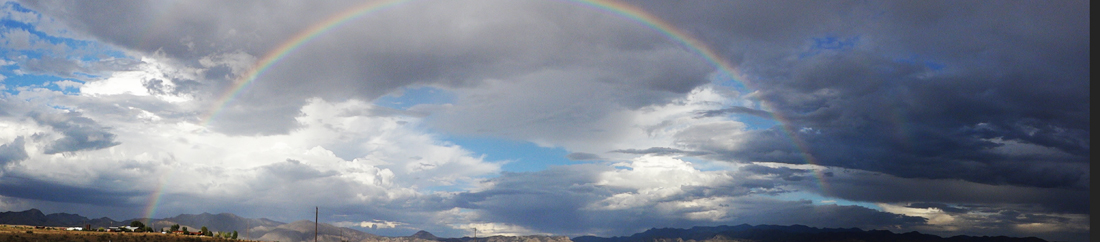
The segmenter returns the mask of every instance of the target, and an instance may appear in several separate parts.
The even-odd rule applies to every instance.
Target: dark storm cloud
[[[40,124],[50,126],[53,130],[61,133],[62,137],[53,141],[46,145],[43,153],[52,154],[67,152],[74,152],[84,150],[95,150],[114,146],[121,143],[115,141],[115,135],[107,131],[107,128],[101,126],[93,120],[82,116],[76,112],[60,114],[44,113],[36,113],[29,113],[28,116]]]
[[[698,112],[698,117],[712,117],[725,115],[730,114],[746,114],[766,118],[773,118],[772,113],[763,110],[753,109],[741,106],[734,106],[728,108],[716,110],[711,110]]]
[[[801,181],[806,176],[809,171],[808,170],[804,170],[781,167],[776,168],[758,165],[754,164],[740,168],[744,171],[759,174],[774,175],[788,181]]]
[[[687,208],[664,212],[652,205],[614,210],[593,209],[589,206],[618,193],[631,192],[626,189],[597,185],[598,175],[609,168],[590,165],[570,166],[554,167],[544,171],[524,173],[508,173],[492,180],[493,188],[482,191],[463,193],[456,198],[462,208],[478,209],[483,212],[482,218],[488,221],[508,223],[536,229],[542,232],[573,235],[597,233],[605,236],[630,234],[654,227],[689,227],[693,226],[743,223],[758,224],[801,224],[813,226],[832,227],[886,228],[894,226],[907,227],[924,224],[926,219],[882,212],[859,206],[815,205],[807,201],[780,201],[763,197],[751,196],[749,191],[759,187],[750,183],[730,184],[726,187],[692,186],[683,187],[684,194],[662,199],[669,202],[711,197],[730,197],[734,198],[722,209],[729,209],[734,216],[723,218],[717,221],[704,221],[688,219],[683,215],[702,210]],[[762,171],[784,173],[791,170],[756,168]],[[770,188],[773,184],[764,185]]]
[[[491,190],[463,193],[456,198],[459,207],[485,210],[484,219],[488,221],[514,224],[535,228],[549,232],[568,231],[578,231],[594,225],[587,212],[579,209],[612,193],[610,189],[595,186],[596,176],[608,168],[594,165],[577,165],[573,166],[552,167],[545,171],[529,173],[504,173],[501,177],[491,180],[494,184]]]
[[[1011,204],[1026,205],[1032,211],[1039,213],[1066,213],[1087,214],[1089,210],[1089,191],[1070,188],[1045,188],[1004,185],[991,185],[960,180],[935,179],[907,179],[881,174],[856,171],[844,171],[824,180],[830,187],[827,193],[832,196],[855,201],[864,201],[890,203],[915,203],[919,205],[926,205],[935,203],[958,204]]]
[[[756,206],[760,209],[750,213],[746,216],[759,222],[757,224],[801,224],[805,225],[838,228],[848,228],[852,227],[884,229],[894,227],[911,227],[925,224],[927,219],[920,217],[909,216],[884,212],[860,206],[845,206],[832,204],[820,205],[814,205],[807,201],[782,201],[772,206]]]
[[[1029,7],[981,2],[899,2],[878,5],[851,5],[841,2],[815,3],[812,9],[784,2],[763,8],[792,10],[775,16],[743,12],[759,8],[737,9],[746,3],[732,3],[706,10],[687,4],[653,3],[669,9],[651,8],[687,26],[776,40],[765,43],[739,40],[745,36],[724,39],[702,37],[731,46],[731,56],[756,56],[740,63],[740,69],[755,78],[750,80],[759,91],[750,95],[767,103],[770,111],[784,118],[792,133],[778,128],[748,131],[744,139],[753,141],[739,147],[720,147],[684,142],[684,147],[714,152],[725,159],[805,163],[790,137],[806,143],[805,148],[818,164],[883,172],[903,177],[961,179],[989,184],[1004,184],[1056,188],[1087,189],[1089,177],[1089,78],[1087,1],[1064,1],[1057,4],[1025,3]],[[760,115],[764,113],[736,108],[702,112],[703,116],[737,112]],[[686,19],[676,11],[698,10],[700,18]],[[739,14],[707,15],[725,8]],[[853,24],[843,31],[830,32],[841,23]],[[788,17],[788,21],[768,23],[762,20]],[[820,24],[804,21],[822,17]]]
[[[992,205],[988,206],[978,205],[966,205],[957,207],[968,211],[989,214],[988,219],[973,219],[969,215],[961,213],[953,213],[947,210],[943,211],[950,213],[957,219],[965,219],[975,225],[962,231],[957,231],[954,233],[975,235],[982,234],[994,234],[1018,237],[1038,237],[1052,241],[1089,241],[1089,223],[1086,216],[1082,218],[1075,218],[1060,216],[1033,210],[1025,206],[1006,206]],[[998,228],[1024,227],[1036,224],[1045,224],[1068,225],[1072,228],[1062,228],[1050,231],[1036,230],[1006,230]]]
[[[814,77],[800,82],[813,87],[803,90],[784,88],[784,92],[767,92],[762,98],[777,103],[796,132],[787,133],[777,130],[754,132],[751,139],[758,140],[789,135],[808,144],[809,152],[823,165],[880,171],[905,177],[958,178],[993,184],[1014,184],[1045,187],[1071,187],[1082,188],[1089,175],[1080,169],[1088,160],[1088,127],[1072,124],[1086,122],[1088,118],[1078,117],[1077,113],[1088,112],[1087,105],[1059,112],[1051,110],[1075,105],[1051,105],[1057,103],[1082,103],[1063,98],[1062,93],[1037,91],[999,94],[1003,80],[994,80],[949,76],[940,80],[915,78],[916,73],[882,73],[864,57],[841,54],[824,63],[825,67],[812,67],[805,75]],[[1007,142],[1050,148],[1046,153],[1013,154],[1003,151],[1017,148]],[[1046,96],[1040,103],[1014,102],[1012,96]],[[880,59],[876,62],[885,66],[907,66]],[[1032,85],[1033,78],[1020,77],[1014,81]],[[790,150],[788,145],[779,144],[774,150]],[[825,84],[831,78],[849,83]],[[987,81],[986,87],[972,87],[973,83]],[[766,146],[750,152],[769,153]],[[1064,80],[1069,84],[1076,80]]]
[[[12,197],[55,202],[79,204],[87,204],[111,207],[128,206],[140,206],[144,204],[133,204],[134,198],[142,196],[146,194],[142,192],[105,190],[95,187],[89,187],[75,186],[63,184],[31,178],[24,178],[9,173],[0,178],[0,195]]]
[[[8,163],[21,161],[27,159],[29,157],[25,150],[24,143],[24,137],[19,135],[15,140],[11,142],[6,144],[0,145],[0,168],[8,164]]]

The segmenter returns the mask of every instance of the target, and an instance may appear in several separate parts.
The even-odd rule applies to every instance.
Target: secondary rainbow
[[[284,57],[311,40],[354,19],[384,10],[413,0],[386,0],[365,3],[341,12],[313,25],[297,34],[266,54],[250,67],[248,71],[235,80],[231,87],[221,94],[202,120],[203,127],[208,125],[230,102],[268,69]],[[673,25],[635,6],[611,0],[563,0],[592,8],[634,21],[660,33],[677,42],[684,47],[697,54],[734,80],[753,90],[752,84],[743,80],[741,74],[707,45],[680,30]],[[774,119],[779,122],[807,164],[818,165],[817,161],[812,155],[807,144],[798,138],[798,133],[787,118],[775,112],[771,112]],[[814,173],[818,180],[822,191],[827,193],[824,171],[815,169]],[[763,106],[772,109],[768,102],[761,100]]]

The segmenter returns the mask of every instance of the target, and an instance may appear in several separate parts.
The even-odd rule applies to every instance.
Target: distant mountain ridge
[[[0,212],[0,224],[9,224],[39,226],[81,227],[88,223],[92,228],[122,226],[130,225],[131,221],[140,221],[158,231],[176,224],[186,227],[191,231],[197,231],[204,226],[213,231],[229,232],[238,231],[240,238],[247,238],[251,229],[257,229],[263,231],[285,224],[280,222],[264,218],[258,219],[245,218],[229,213],[212,214],[208,213],[196,214],[183,214],[168,218],[156,219],[140,218],[116,221],[107,217],[92,219],[75,214],[57,213],[46,215],[37,209],[30,209],[25,211],[15,212]],[[252,238],[262,237],[262,233],[252,234]]]
[[[313,241],[315,224],[311,221],[303,220],[290,223],[285,223],[264,218],[258,219],[245,218],[231,213],[223,213],[217,214],[204,213],[200,214],[182,214],[171,218],[155,219],[147,225],[152,226],[157,230],[176,224],[187,227],[189,231],[197,231],[204,226],[210,230],[223,232],[238,231],[239,238],[266,241],[297,242]],[[493,236],[474,239],[468,237],[462,238],[440,238],[426,231],[420,231],[410,236],[400,237],[384,237],[352,229],[337,227],[329,224],[321,223],[316,225],[318,229],[318,242],[340,242],[344,241],[357,242],[572,242],[567,236]],[[90,219],[76,214],[58,213],[47,215],[36,209],[17,212],[0,212],[0,224],[15,224],[19,225],[75,227],[91,224],[93,228],[128,225],[133,221],[148,222],[149,218],[140,218],[117,221],[108,218]]]
[[[256,231],[264,231],[268,228],[276,227],[285,224],[285,223],[264,218],[256,219],[246,218],[230,213],[221,213],[217,214],[204,213],[200,214],[183,214],[168,218],[160,219],[154,219],[152,225],[156,229],[167,228],[175,224],[188,227],[190,231],[195,231],[204,226],[213,231],[220,231],[225,232],[238,231],[240,238],[245,238],[252,239],[261,237],[264,233]],[[144,222],[147,219],[137,219]],[[130,219],[127,223],[134,220]]]
[[[58,226],[77,227],[89,224],[93,227],[109,227],[114,226],[129,225],[129,221],[115,221],[106,217],[95,219],[91,219],[78,215],[65,213],[43,214],[39,209],[29,209],[29,210],[17,212],[0,212],[0,224],[14,224],[40,226]]]
[[[777,225],[761,225],[753,226],[746,224],[734,226],[721,226],[707,227],[699,226],[688,229],[664,228],[659,229],[655,228],[629,236],[605,238],[592,236],[584,236],[573,238],[573,242],[729,242],[733,241],[746,242],[769,242],[792,241],[823,242],[860,242],[883,241],[918,242],[1046,242],[1046,240],[1034,237],[1019,238],[1002,236],[991,237],[985,236],[978,237],[961,235],[945,238],[936,235],[922,234],[918,232],[896,233],[884,230],[872,230],[866,231],[856,228],[817,228],[800,225],[781,226]]]
[[[772,225],[698,226],[689,229],[667,228],[654,228],[630,236],[605,238],[592,236],[583,236],[570,239],[564,236],[531,235],[527,236],[492,236],[477,238],[440,238],[426,231],[420,231],[410,236],[398,237],[384,237],[348,228],[344,228],[322,223],[316,225],[318,229],[318,241],[325,242],[349,241],[354,242],[769,242],[792,241],[823,242],[866,242],[877,241],[928,242],[1047,242],[1042,239],[1031,237],[1020,238],[1000,236],[993,237],[955,236],[946,238],[917,232],[898,233],[882,230],[865,231],[857,228],[818,228],[801,225],[780,226]],[[264,218],[258,219],[245,218],[229,213],[203,214],[183,214],[173,217],[153,220],[151,226],[158,230],[176,224],[187,227],[192,231],[198,231],[199,227],[205,226],[210,230],[223,232],[238,231],[240,238],[267,241],[300,242],[313,241],[314,222],[305,220],[285,223]],[[58,213],[47,215],[36,209],[17,212],[0,212],[0,224],[77,227],[88,223],[94,228],[127,225],[136,220],[144,222],[149,220],[144,218],[115,221],[109,218],[90,219],[76,214]]]
[[[313,241],[315,224],[312,221],[304,220],[294,222],[285,224],[270,228],[261,228],[254,231],[264,234],[256,239],[266,241]],[[380,238],[380,236],[348,228],[337,227],[329,224],[321,223],[316,225],[318,236],[318,241],[361,241],[373,238]]]

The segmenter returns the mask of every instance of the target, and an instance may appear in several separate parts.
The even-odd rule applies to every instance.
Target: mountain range
[[[703,227],[699,226],[688,229],[668,228],[655,228],[624,237],[609,237],[583,236],[570,239],[564,236],[531,235],[527,236],[494,236],[479,238],[440,238],[426,231],[420,231],[410,236],[398,237],[384,237],[352,229],[317,223],[318,241],[329,242],[354,241],[363,242],[778,242],[782,241],[843,242],[895,241],[908,242],[1046,242],[1041,239],[1033,237],[1020,238],[1000,236],[993,237],[983,236],[979,237],[960,235],[946,238],[917,232],[899,233],[883,230],[872,230],[866,231],[856,228],[817,228],[800,225],[781,226],[777,225],[747,225]],[[17,212],[0,212],[0,224],[43,226],[78,227],[87,224],[95,228],[128,225],[133,221],[149,222],[157,230],[178,224],[193,232],[204,226],[213,231],[239,231],[239,238],[266,241],[281,241],[286,242],[313,241],[315,223],[307,220],[285,223],[264,218],[256,219],[241,217],[230,213],[210,214],[182,214],[174,217],[159,219],[140,218],[118,221],[107,218],[90,219],[76,214],[56,213],[47,215],[36,209]]]
[[[829,242],[859,242],[882,241],[913,242],[1045,242],[1046,240],[1034,237],[1019,238],[1000,236],[993,237],[985,236],[967,236],[963,235],[946,238],[934,235],[924,234],[918,232],[896,233],[884,230],[872,230],[866,231],[856,228],[817,228],[800,225],[781,226],[777,225],[753,225],[744,224],[735,226],[694,227],[689,229],[665,228],[655,228],[626,237],[616,237],[606,238],[591,236],[584,236],[573,238],[573,242],[734,242],[771,242],[794,241]]]

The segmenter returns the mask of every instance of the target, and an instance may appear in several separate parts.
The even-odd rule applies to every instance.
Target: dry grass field
[[[34,226],[12,225],[0,225],[0,242],[109,242],[193,242],[224,241],[248,241],[246,240],[234,240],[201,236],[191,236],[167,234],[155,233],[137,233],[103,232],[67,231],[62,228],[57,228],[49,227],[36,229]]]

